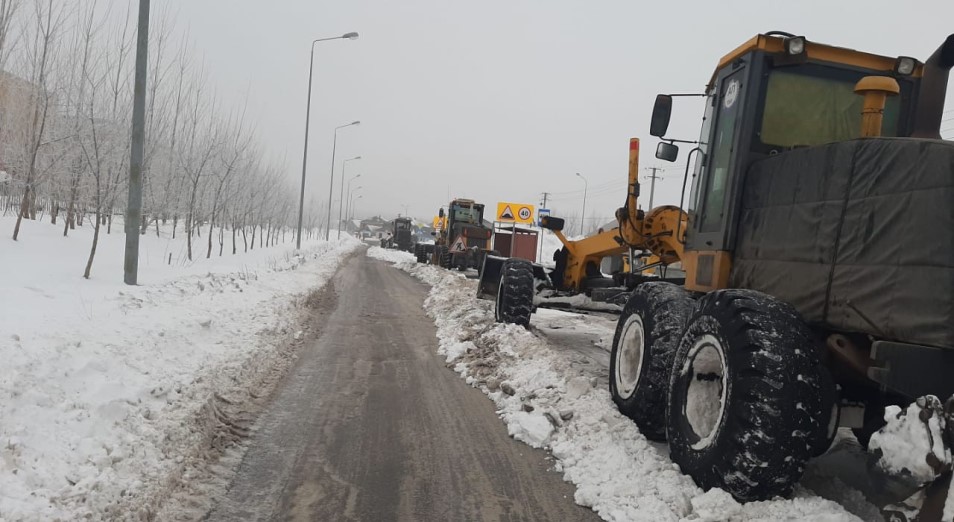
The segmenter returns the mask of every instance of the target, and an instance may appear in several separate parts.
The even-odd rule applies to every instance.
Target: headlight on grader
[[[911,75],[914,71],[918,62],[914,58],[902,56],[898,58],[895,65],[894,70],[898,75],[907,76]]]
[[[784,46],[786,54],[793,56],[802,55],[805,51],[805,45],[806,41],[804,36],[787,37],[784,41]]]

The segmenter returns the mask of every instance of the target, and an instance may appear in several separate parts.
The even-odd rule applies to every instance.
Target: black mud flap
[[[931,394],[943,399],[954,395],[954,381],[950,376],[950,371],[954,366],[954,350],[937,348],[911,344],[887,341],[877,341],[872,344],[871,356],[877,363],[876,367],[869,368],[868,377],[890,390],[911,398],[915,398]]]
[[[495,300],[499,289],[500,279],[504,261],[508,258],[490,255],[484,256],[483,265],[480,272],[480,278],[478,283],[477,296],[480,299]]]

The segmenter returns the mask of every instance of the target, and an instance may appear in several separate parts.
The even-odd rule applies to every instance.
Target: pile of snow
[[[102,235],[91,281],[80,278],[92,230],[87,225],[62,238],[62,228],[25,220],[20,241],[3,238],[0,245],[0,360],[0,520],[146,519],[152,515],[179,481],[187,481],[190,461],[200,458],[241,428],[228,413],[257,392],[266,373],[288,363],[294,354],[286,348],[299,338],[298,323],[306,293],[323,285],[359,243],[348,235],[339,242],[310,241],[297,253],[291,243],[189,264],[167,265],[168,253],[182,247],[181,240],[144,236],[139,287],[122,285],[123,234]],[[12,230],[12,221],[0,218],[0,230]]]
[[[605,374],[595,373],[591,366],[565,353],[551,349],[547,342],[522,327],[494,323],[492,302],[475,300],[476,283],[459,273],[417,263],[409,254],[370,248],[367,255],[390,262],[433,286],[423,306],[438,328],[439,351],[467,382],[483,391],[495,402],[511,436],[534,447],[549,449],[566,481],[576,484],[575,502],[592,509],[606,520],[785,520],[798,519],[837,521],[858,519],[837,503],[820,497],[806,487],[798,487],[794,498],[741,504],[719,488],[704,492],[672,463],[663,447],[649,442],[631,421],[619,413],[608,394]]]
[[[887,406],[884,413],[885,427],[872,435],[869,446],[872,451],[879,455],[878,465],[889,473],[910,477],[916,484],[925,484],[931,482],[941,473],[950,469],[952,461],[951,450],[945,446],[943,433],[947,427],[942,405],[937,397],[929,395],[918,399],[904,410],[897,406]]]

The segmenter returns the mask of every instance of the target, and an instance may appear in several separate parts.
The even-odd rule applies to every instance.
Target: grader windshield
[[[476,205],[472,204],[468,205],[462,204],[454,204],[451,209],[454,221],[457,222],[473,224],[478,224],[482,223],[483,205]]]
[[[859,138],[863,98],[854,92],[854,86],[864,74],[841,71],[830,67],[814,66],[803,66],[796,68],[773,69],[769,74],[765,90],[765,102],[760,124],[760,138],[762,143],[769,146],[788,148],[819,145]],[[897,136],[900,101],[898,97],[890,97],[885,107],[882,135]]]

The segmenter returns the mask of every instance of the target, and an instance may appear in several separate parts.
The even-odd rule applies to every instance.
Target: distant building
[[[33,83],[5,71],[0,70],[0,170],[6,171],[9,176],[16,176],[15,159],[18,155],[15,147],[20,146],[31,131],[35,112],[42,90]]]

